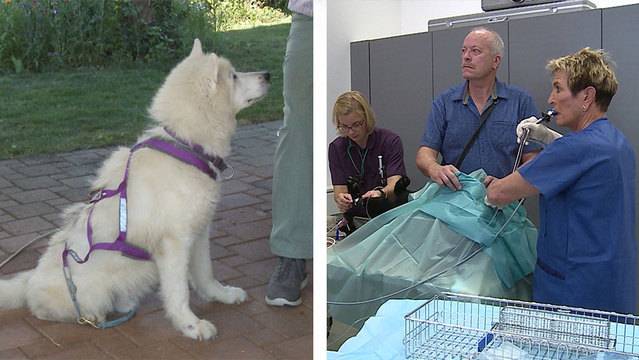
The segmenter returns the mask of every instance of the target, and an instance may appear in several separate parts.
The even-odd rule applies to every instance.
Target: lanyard
[[[347,154],[360,179],[363,179],[364,174],[365,170],[365,160],[369,149],[367,148],[363,154],[359,150],[361,162],[359,169],[357,167],[351,154],[351,150],[353,146],[351,141],[350,138],[348,143],[347,150]]]

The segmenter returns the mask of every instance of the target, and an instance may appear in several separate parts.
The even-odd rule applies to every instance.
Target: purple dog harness
[[[221,157],[207,155],[199,144],[192,145],[180,139],[166,127],[165,130],[175,141],[168,141],[159,137],[150,138],[135,145],[130,149],[123,178],[117,189],[102,189],[94,192],[89,202],[91,206],[87,221],[87,238],[89,245],[89,250],[83,259],[75,251],[66,247],[62,254],[63,262],[63,269],[71,297],[78,316],[78,323],[87,324],[97,328],[109,328],[120,324],[131,318],[135,312],[135,308],[123,317],[115,320],[96,323],[82,316],[76,298],[77,289],[74,284],[68,268],[67,254],[71,256],[73,260],[80,264],[87,262],[91,253],[95,250],[104,250],[119,251],[122,255],[139,260],[151,260],[151,255],[145,250],[126,242],[127,234],[127,187],[130,164],[134,152],[144,148],[154,149],[195,167],[206,174],[214,180],[218,180],[216,169],[221,175],[228,167]],[[96,203],[102,200],[119,194],[119,233],[115,241],[110,243],[93,243],[93,229],[91,223],[92,214]],[[232,174],[224,178],[231,178]]]

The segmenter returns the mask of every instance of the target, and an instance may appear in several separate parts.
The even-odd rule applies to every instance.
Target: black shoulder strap
[[[480,124],[467,143],[464,148],[460,156],[454,165],[458,170],[460,167],[468,153],[470,149],[476,140],[478,136],[480,131],[483,127],[499,99],[494,99],[487,109],[481,114],[480,119]]]

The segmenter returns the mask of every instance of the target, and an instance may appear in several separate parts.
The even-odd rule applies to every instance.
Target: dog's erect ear
[[[215,89],[216,86],[218,81],[219,59],[217,55],[213,53],[210,53],[209,56],[210,56],[212,65],[210,69],[211,73],[211,77],[212,83],[210,88]]]
[[[196,38],[194,41],[193,47],[191,52],[190,56],[198,55],[202,55],[203,53],[200,40]]]

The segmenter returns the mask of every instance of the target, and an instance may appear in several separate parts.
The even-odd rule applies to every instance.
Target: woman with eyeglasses
[[[334,192],[334,199],[339,210],[346,215],[368,217],[366,209],[353,195],[366,200],[370,198],[386,198],[394,201],[394,191],[396,182],[406,174],[403,158],[403,149],[400,137],[389,130],[375,127],[375,117],[369,104],[362,94],[356,91],[349,91],[339,96],[334,104],[332,120],[336,127],[340,136],[329,144],[329,164]],[[352,194],[355,187],[357,194]],[[380,172],[380,155],[382,164]],[[349,184],[352,190],[349,194]]]

